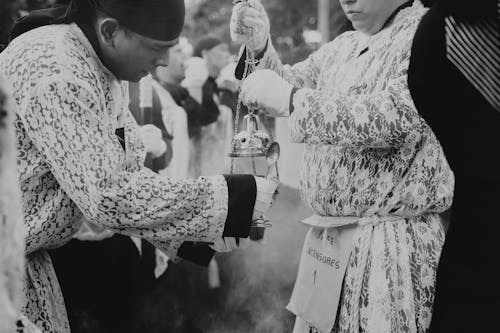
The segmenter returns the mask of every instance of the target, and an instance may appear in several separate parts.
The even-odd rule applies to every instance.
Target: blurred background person
[[[14,109],[15,105],[11,95],[12,90],[4,79],[0,78],[0,197],[0,315],[0,333],[16,332],[16,324],[21,317],[21,313],[23,294],[24,265],[25,229],[23,224],[20,189],[18,173],[16,169],[16,143],[14,125],[15,113]]]
[[[193,140],[190,168],[190,176],[195,177],[201,175],[212,175],[228,170],[229,162],[227,155],[229,143],[232,138],[233,128],[233,112],[231,108],[225,105],[221,104],[218,87],[216,81],[222,69],[232,62],[227,43],[214,36],[207,36],[198,40],[195,44],[192,58],[186,62],[186,77],[183,81],[183,85],[190,91],[191,95],[197,98],[203,107],[203,111],[200,116],[201,133],[199,137]]]
[[[164,104],[169,104],[172,99],[179,108],[168,107],[164,107],[164,122],[169,129],[174,133],[178,127],[179,135],[173,135],[175,141],[179,143],[173,145],[177,147],[172,149],[183,155],[178,158],[183,160],[177,165],[174,161],[167,169],[173,168],[180,171],[173,174],[187,174],[187,170],[189,163],[189,139],[198,138],[201,132],[201,121],[200,117],[203,112],[203,107],[190,93],[187,89],[181,86],[181,82],[185,79],[185,61],[190,57],[189,42],[185,39],[181,39],[180,43],[171,48],[168,66],[157,68],[154,78],[156,82],[167,92],[170,99],[164,97]],[[186,122],[187,133],[185,133],[183,122]]]
[[[19,17],[19,10],[23,4],[19,1],[15,0],[5,0],[0,3],[0,53],[7,44],[9,40],[10,30],[13,24]]]

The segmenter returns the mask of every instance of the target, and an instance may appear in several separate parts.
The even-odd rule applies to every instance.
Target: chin
[[[136,77],[129,79],[125,80],[127,81],[136,83],[140,81],[143,77],[143,76],[141,77]]]
[[[146,72],[141,72],[132,76],[132,75],[127,79],[125,80],[127,81],[134,82],[138,82],[143,78],[145,77],[150,73]]]

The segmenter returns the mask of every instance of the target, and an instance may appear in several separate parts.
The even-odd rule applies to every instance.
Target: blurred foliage
[[[35,10],[46,8],[56,1],[54,0],[0,0],[0,51],[2,50],[2,46],[8,42],[9,33],[11,28],[13,24],[16,20],[30,11]]]
[[[2,0],[0,3],[0,51],[3,49],[2,45],[7,44],[8,40],[9,33],[11,26],[17,17],[20,3],[15,0]]]
[[[50,0],[23,0],[25,1],[21,1],[26,3],[26,10],[30,11],[40,9],[45,8],[49,6],[56,1]]]
[[[262,0],[270,18],[271,24],[271,33],[275,47],[280,54],[285,63],[293,63],[303,59],[310,53],[315,46],[307,45],[303,38],[303,30],[317,30],[317,18],[318,4],[316,0],[311,1],[297,0]],[[196,0],[190,2],[187,13],[185,32],[186,37],[193,41],[209,33],[215,35],[230,43],[229,28],[232,6],[232,0]],[[331,0],[331,38],[335,37],[348,28],[346,19],[340,7],[338,0]]]

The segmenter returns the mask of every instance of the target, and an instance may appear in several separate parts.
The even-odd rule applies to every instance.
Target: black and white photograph
[[[0,333],[485,333],[499,330],[500,292],[498,275],[500,223],[495,217],[500,195],[500,0],[0,0]]]

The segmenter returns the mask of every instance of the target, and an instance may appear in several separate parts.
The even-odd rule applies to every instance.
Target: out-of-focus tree
[[[2,45],[6,45],[8,42],[10,31],[15,21],[24,15],[33,10],[41,9],[46,8],[52,5],[56,0],[0,0],[0,52],[3,48]]]
[[[25,0],[26,4],[26,10],[30,11],[35,10],[46,8],[53,4],[56,1],[50,0]]]
[[[311,52],[314,46],[305,44],[303,36],[304,30],[317,30],[317,18],[318,4],[316,0],[262,0],[270,18],[273,42],[285,62],[292,63],[303,59]],[[185,34],[189,38],[194,40],[209,33],[216,35],[229,42],[229,23],[232,7],[232,0],[190,0],[188,6]],[[331,13],[331,37],[334,38],[347,28],[346,19],[340,7],[338,0],[332,0]]]
[[[17,18],[18,12],[21,7],[21,3],[16,0],[4,0],[0,2],[0,52],[3,48],[3,45],[7,44],[9,37],[9,33],[12,25]]]

